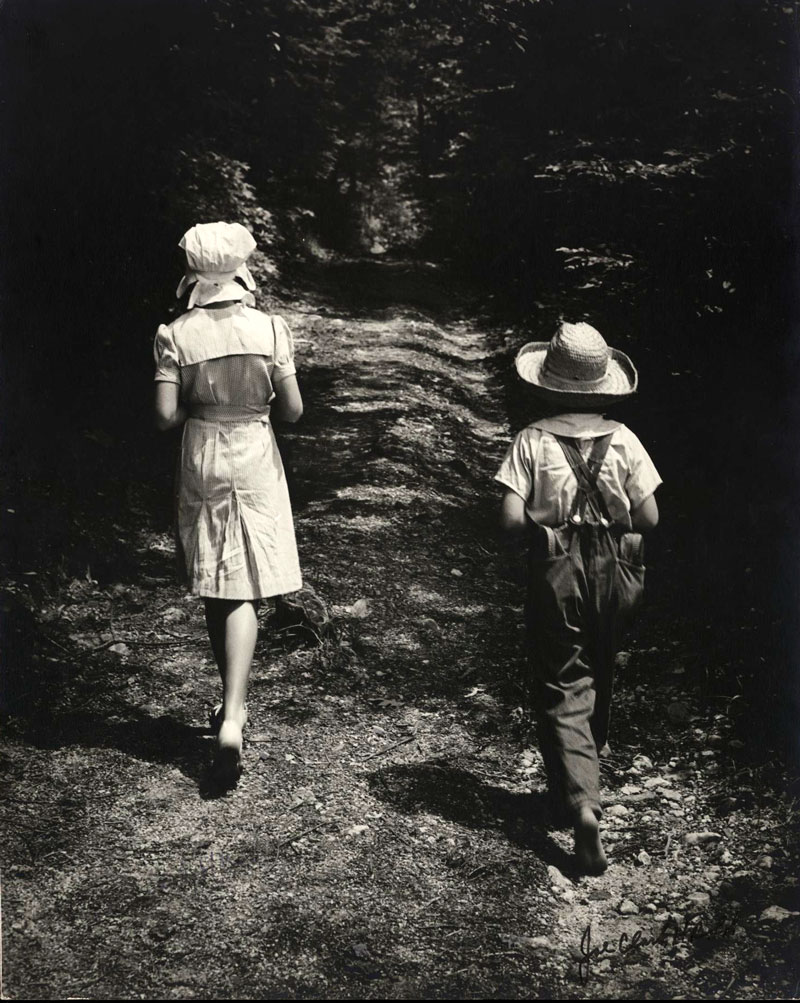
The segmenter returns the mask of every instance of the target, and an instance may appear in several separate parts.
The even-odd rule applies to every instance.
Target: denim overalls
[[[561,446],[579,485],[568,521],[557,528],[530,524],[526,618],[531,690],[552,803],[558,814],[589,804],[600,819],[598,753],[607,742],[615,658],[625,629],[642,596],[644,574],[642,537],[612,522],[596,481],[614,432],[595,439],[588,459],[583,459],[576,440],[550,432]]]

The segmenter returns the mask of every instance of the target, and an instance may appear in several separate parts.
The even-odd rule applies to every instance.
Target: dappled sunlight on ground
[[[682,686],[688,650],[664,593],[620,658],[611,758],[604,762],[604,837],[612,865],[603,878],[583,879],[574,869],[570,835],[547,810],[543,769],[527,704],[522,656],[522,555],[502,546],[496,526],[497,492],[491,478],[509,441],[514,407],[505,373],[515,341],[484,325],[392,307],[382,316],[339,317],[330,296],[327,316],[285,311],[298,337],[298,368],[307,410],[299,426],[278,430],[291,490],[304,579],[330,611],[330,629],[294,641],[277,630],[273,603],[262,603],[260,639],[251,683],[242,779],[224,798],[207,783],[214,741],[205,719],[219,692],[199,603],[172,584],[173,540],[153,519],[153,497],[132,495],[136,510],[97,530],[118,542],[120,572],[90,557],[88,571],[42,603],[41,624],[20,607],[12,644],[32,651],[24,692],[12,693],[4,770],[13,785],[5,848],[16,860],[4,906],[15,915],[7,967],[27,970],[64,993],[193,998],[218,985],[239,998],[273,992],[293,998],[475,998],[635,998],[685,995],[699,982],[722,989],[735,972],[785,970],[767,934],[800,911],[790,855],[791,809],[777,803],[723,714],[713,714]],[[596,957],[583,984],[581,941],[590,925],[597,944],[644,941],[628,954]],[[712,931],[702,938],[682,925],[694,915]],[[160,965],[141,971],[142,944]],[[741,998],[761,998],[740,981]]]

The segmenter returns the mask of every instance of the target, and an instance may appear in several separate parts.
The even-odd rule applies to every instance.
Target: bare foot
[[[214,764],[214,774],[218,783],[226,787],[232,787],[236,785],[242,770],[241,760],[242,738],[242,731],[237,721],[228,719],[221,724],[217,742],[217,752]]]
[[[599,875],[607,869],[608,863],[600,839],[599,823],[591,807],[584,805],[579,810],[574,825],[575,852],[578,864],[584,873],[592,875]]]
[[[223,703],[217,703],[209,714],[209,726],[213,733],[218,733],[224,720],[223,715]],[[246,702],[239,713],[232,717],[238,722],[242,730],[245,728],[248,722],[248,708]]]

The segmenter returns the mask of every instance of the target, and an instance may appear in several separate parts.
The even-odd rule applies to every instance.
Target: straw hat
[[[215,222],[195,225],[184,234],[178,245],[186,252],[187,270],[176,291],[178,299],[193,285],[188,304],[189,308],[223,301],[245,299],[257,286],[245,262],[257,245],[247,228],[238,223]]]
[[[563,322],[550,342],[530,342],[520,349],[515,360],[515,367],[520,377],[535,388],[538,394],[552,403],[573,406],[585,405],[594,407],[611,404],[635,393],[638,382],[638,374],[630,358],[620,351],[610,348],[597,330],[587,323],[569,323]]]

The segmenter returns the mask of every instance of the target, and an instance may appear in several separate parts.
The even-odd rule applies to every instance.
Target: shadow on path
[[[445,760],[430,760],[422,763],[387,767],[369,775],[369,785],[376,797],[406,814],[430,812],[470,829],[501,833],[510,843],[533,852],[546,864],[551,864],[574,879],[579,876],[572,857],[546,834],[555,827],[550,817],[545,793],[516,793],[482,782],[474,774],[450,764]]]

